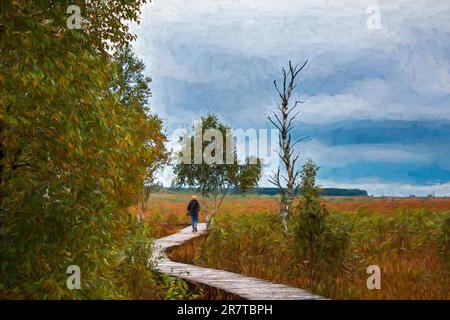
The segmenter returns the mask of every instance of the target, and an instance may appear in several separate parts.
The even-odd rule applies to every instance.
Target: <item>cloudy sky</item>
[[[310,135],[309,140],[298,146],[302,160],[311,157],[320,165],[319,181],[322,186],[363,188],[373,195],[397,195],[422,194],[450,195],[450,2],[446,0],[385,1],[255,0],[155,0],[143,8],[140,25],[131,29],[139,36],[133,48],[148,67],[146,71],[153,79],[152,108],[165,120],[168,136],[177,128],[187,128],[202,115],[213,112],[233,128],[271,128],[265,117],[277,102],[272,80],[280,78],[280,70],[290,60],[297,62],[309,61],[302,74],[297,97],[304,101],[296,136]],[[166,184],[170,184],[170,170],[165,170],[160,177]],[[267,172],[261,183],[267,186]]]

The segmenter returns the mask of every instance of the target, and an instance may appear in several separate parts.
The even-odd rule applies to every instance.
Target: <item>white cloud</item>
[[[367,79],[352,84],[344,89],[340,93],[333,95],[318,94],[320,95],[300,97],[306,103],[302,105],[303,113],[302,111],[301,121],[307,123],[330,123],[346,119],[366,119],[381,120],[385,119],[398,120],[428,120],[437,119],[441,120],[450,120],[450,109],[448,105],[436,106],[422,103],[419,101],[408,100],[408,103],[401,103],[401,98],[398,93],[402,91],[401,85],[391,83],[385,80],[377,79]],[[430,79],[430,83],[428,87],[431,90],[439,90],[443,88],[444,83],[438,83]],[[436,72],[437,75],[443,76],[443,73]],[[450,91],[444,94],[450,94]]]
[[[180,36],[190,40],[231,48],[252,54],[267,56],[288,50],[331,51],[346,47],[350,50],[357,50],[399,41],[404,44],[414,42],[414,35],[405,32],[405,25],[421,30],[429,30],[435,28],[449,28],[448,17],[448,1],[419,1],[407,0],[395,1],[387,0],[383,1],[363,0],[357,1],[337,0],[333,1],[325,0],[267,0],[263,1],[247,0],[191,0],[182,4],[177,0],[154,0],[143,8],[141,25],[132,28],[140,34],[160,31],[164,33],[153,34],[154,39],[162,36],[167,42],[174,38],[164,38],[171,27],[177,29]],[[380,7],[382,26],[381,30],[369,30],[366,25],[368,15],[365,9],[375,4]]]
[[[321,143],[317,140],[312,140],[302,144],[301,147],[303,159],[311,158],[315,160],[318,164],[327,163],[331,164],[335,167],[340,167],[354,162],[365,161],[381,161],[394,163],[407,161],[416,162],[426,162],[430,160],[431,156],[425,153],[416,151],[424,147],[416,145],[411,146],[405,145],[402,146],[390,144],[369,144],[347,145],[342,145],[328,146]]]
[[[371,0],[354,2],[346,1],[289,0],[285,1],[227,0],[192,0],[182,4],[174,0],[155,0],[142,9],[142,23],[131,28],[139,35],[135,48],[148,67],[148,73],[154,77],[154,103],[156,110],[164,112],[167,99],[184,93],[161,87],[162,77],[193,84],[210,85],[241,94],[239,88],[278,70],[289,59],[311,59],[305,74],[308,79],[330,77],[337,71],[342,72],[361,56],[362,64],[367,56],[392,59],[392,67],[385,79],[371,79],[371,74],[378,66],[367,64],[367,78],[357,83],[351,83],[339,93],[329,94],[325,92],[306,98],[310,104],[305,105],[305,121],[322,123],[344,118],[419,119],[450,119],[449,108],[437,108],[424,101],[403,101],[410,90],[422,95],[450,95],[450,63],[444,48],[435,48],[436,44],[444,47],[450,31],[450,7],[447,1],[375,1]],[[367,7],[374,4],[380,6],[382,26],[381,30],[369,30],[366,25]],[[241,59],[261,59],[268,63],[252,65],[246,62],[241,66],[233,67]],[[253,104],[249,109],[260,108]]]
[[[299,118],[302,122],[309,123],[326,123],[333,122],[349,118],[353,118],[357,115],[362,118],[367,118],[370,114],[369,105],[366,101],[351,94],[338,94],[333,96],[325,95],[320,95],[301,98],[306,102],[301,107],[303,111]]]
[[[325,124],[343,120],[370,119],[380,121],[386,119],[409,120],[450,120],[450,18],[450,3],[446,0],[363,0],[359,1],[337,0],[193,0],[181,3],[177,0],[154,0],[142,10],[142,24],[131,28],[139,36],[134,48],[147,66],[147,73],[153,77],[153,93],[152,106],[167,122],[168,129],[188,126],[195,119],[209,111],[214,111],[221,119],[235,127],[267,127],[266,113],[278,102],[270,80],[289,59],[301,61],[306,58],[310,60],[302,80],[312,83],[307,91],[300,91],[300,99],[305,101],[300,121],[310,124]],[[430,155],[404,146],[386,145],[326,146],[311,140],[304,148],[312,157],[327,165],[343,165],[351,161],[419,161],[426,164]],[[366,10],[369,5],[379,5],[381,14],[381,30],[369,30],[366,25],[367,15]],[[366,183],[371,190],[392,185],[374,181]],[[161,176],[167,182],[171,174],[168,168]],[[407,192],[415,186],[396,184]],[[417,191],[429,193],[429,187],[418,187]],[[446,191],[444,184],[438,190]]]

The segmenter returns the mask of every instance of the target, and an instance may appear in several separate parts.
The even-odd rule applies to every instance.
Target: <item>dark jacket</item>
[[[192,199],[189,203],[187,209],[189,212],[189,214],[197,214],[200,208],[199,202],[195,199]]]

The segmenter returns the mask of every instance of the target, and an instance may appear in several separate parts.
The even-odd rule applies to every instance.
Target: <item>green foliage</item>
[[[316,186],[316,175],[319,168],[312,159],[308,159],[302,167],[300,174],[300,180],[301,178],[300,187],[300,193],[304,195],[305,198],[310,198],[313,200],[320,195],[320,188]]]
[[[145,68],[143,61],[138,59],[132,50],[130,46],[125,46],[114,53],[113,58],[118,68],[118,71],[112,87],[113,91],[118,94],[120,103],[130,106],[146,106],[148,103],[151,96],[151,90],[150,88],[151,78],[143,75]]]
[[[256,164],[250,164],[250,159],[247,159],[245,164],[238,164],[236,151],[233,149],[233,164],[221,163],[208,163],[203,160],[201,164],[187,163],[182,162],[175,165],[174,170],[175,177],[174,184],[179,187],[186,186],[195,190],[205,196],[212,194],[220,194],[225,193],[232,189],[238,189],[243,192],[257,185],[261,175],[262,165],[259,159],[256,159]],[[214,115],[209,115],[201,118],[202,126],[201,132],[196,132],[190,137],[191,143],[191,155],[190,159],[194,159],[195,149],[194,138],[199,135],[203,136],[206,130],[211,129],[218,129],[221,133],[224,140],[227,135],[227,127],[219,122],[218,118]],[[201,154],[203,154],[210,143],[204,139],[201,148]],[[221,159],[226,159],[227,145],[223,143],[225,145],[222,150],[223,154]]]
[[[154,267],[149,260],[149,254],[152,249],[152,245],[149,239],[150,235],[150,226],[145,224],[134,224],[128,233],[121,251],[116,252],[115,257],[118,257],[112,277],[115,287],[119,290],[120,296],[115,295],[114,298],[136,299],[167,299],[171,300],[178,299],[196,299],[200,293],[192,290],[188,287],[187,283],[176,278],[160,274],[154,271]]]
[[[342,269],[348,255],[350,246],[350,226],[330,221],[334,216],[330,217],[328,211],[321,203],[320,194],[320,190],[316,185],[315,180],[318,167],[312,160],[308,160],[304,165],[301,172],[301,189],[302,196],[292,208],[292,227],[294,234],[294,249],[297,253],[309,274],[310,286],[313,288],[326,276],[334,277],[336,272]]]
[[[117,1],[108,8],[95,1],[68,1],[52,2],[51,7],[47,1],[5,1],[0,3],[0,157],[1,174],[0,247],[0,294],[1,298],[54,299],[107,298],[145,298],[148,293],[139,291],[153,273],[143,261],[149,256],[148,239],[140,234],[139,228],[126,209],[142,190],[144,180],[165,156],[163,145],[165,138],[161,131],[162,122],[155,116],[150,114],[143,104],[148,91],[147,81],[140,76],[141,67],[126,69],[135,62],[128,52],[122,61],[120,52],[113,59],[106,51],[114,46],[125,46],[132,38],[125,22],[137,19],[140,5],[145,1]],[[81,30],[67,30],[66,25],[66,9],[69,4],[81,5],[84,24]],[[81,290],[70,290],[66,288],[67,267],[74,264],[80,266],[82,277]],[[124,86],[127,76],[137,80],[137,86]],[[148,288],[154,288],[160,286],[149,284]]]
[[[223,163],[218,162],[208,163],[203,160],[200,164],[179,162],[174,168],[174,185],[180,187],[187,187],[204,196],[213,198],[214,202],[211,217],[215,215],[224,197],[232,190],[237,190],[244,192],[257,185],[262,173],[262,164],[260,159],[254,159],[256,163],[252,163],[248,157],[244,164],[239,164],[235,148],[231,148],[226,145],[227,127],[219,122],[218,118],[214,115],[209,115],[202,118],[202,125],[201,130],[197,130],[190,138],[191,149],[190,160],[194,159],[195,153],[195,139],[199,136],[203,137],[206,130],[211,129],[216,129],[221,132],[223,145],[221,157]],[[233,163],[226,163],[228,149],[232,149]],[[210,142],[206,141],[202,139],[201,154],[203,155]],[[215,157],[220,150],[218,147],[211,155]],[[209,215],[206,222],[209,224]],[[180,152],[180,158],[184,156]],[[229,137],[229,141],[234,138]]]
[[[151,92],[150,88],[151,78],[143,75],[145,67],[143,61],[139,60],[129,46],[124,46],[114,53],[112,59],[117,70],[112,76],[110,85],[111,91],[121,104],[127,108],[123,121],[132,124],[133,131],[127,131],[132,134],[132,138],[141,140],[146,147],[148,152],[145,158],[147,161],[146,185],[150,187],[154,185],[154,173],[163,166],[167,164],[168,158],[168,153],[165,148],[166,137],[163,133],[163,124],[161,119],[155,114],[151,113],[148,103],[151,96]]]

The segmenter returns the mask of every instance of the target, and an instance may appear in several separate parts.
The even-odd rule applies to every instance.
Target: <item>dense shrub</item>
[[[308,160],[304,165],[301,172],[301,196],[298,196],[291,207],[290,214],[292,218],[290,223],[294,238],[293,245],[293,250],[297,255],[301,263],[308,275],[309,287],[314,288],[320,283],[326,283],[323,278],[328,277],[334,278],[344,265],[350,248],[350,225],[337,220],[338,216],[330,216],[328,211],[322,203],[320,196],[321,189],[316,185],[316,173],[319,168],[312,160]]]
[[[140,5],[146,1],[118,1],[116,6],[106,6],[97,1],[78,1],[83,13],[83,28],[71,30],[66,27],[66,10],[72,1],[53,1],[51,6],[45,1],[16,1],[6,0],[0,2],[0,222],[0,298],[55,299],[166,297],[167,292],[171,292],[167,298],[183,296],[184,284],[161,277],[153,272],[146,262],[150,251],[146,228],[138,225],[126,210],[143,188],[143,183],[164,155],[162,125],[160,118],[150,114],[144,104],[147,94],[146,80],[139,76],[128,78],[130,71],[121,67],[130,62],[131,56],[126,54],[124,64],[110,54],[112,47],[116,49],[128,44],[133,37],[128,31],[127,22],[137,20]],[[81,269],[81,290],[68,290],[66,268],[75,264]]]
[[[294,217],[291,221],[294,239],[293,244],[293,250],[298,257],[305,270],[308,274],[309,285],[312,289],[321,282],[323,283],[325,277],[329,277],[333,278],[341,271],[345,264],[350,248],[351,241],[350,232],[350,224],[341,222],[338,215],[330,215],[328,211],[322,206],[319,199],[311,199],[307,197],[305,200],[301,201],[294,207],[292,216]]]

